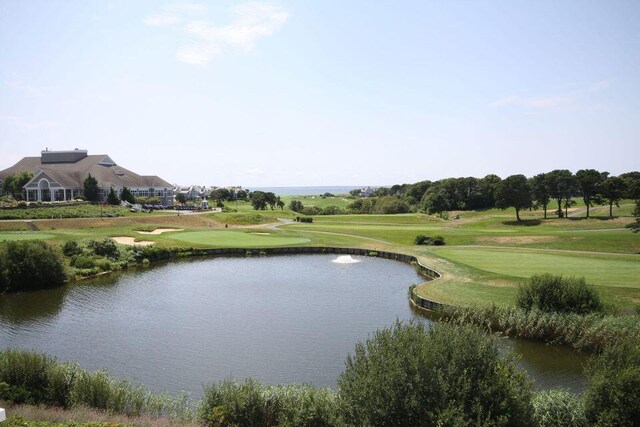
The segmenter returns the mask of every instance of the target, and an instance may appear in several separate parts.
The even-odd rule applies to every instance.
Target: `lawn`
[[[599,286],[636,287],[640,284],[640,262],[635,255],[612,255],[563,253],[536,251],[524,249],[517,250],[511,249],[442,247],[433,249],[434,254],[449,260],[493,273],[520,278],[527,278],[535,274],[547,273],[574,276],[584,276],[589,283]]]
[[[6,241],[29,240],[46,240],[53,239],[55,236],[51,234],[38,232],[19,231],[21,232],[0,232],[0,241]]]
[[[266,231],[259,229],[253,230],[236,231],[226,230],[198,231],[192,231],[173,233],[168,234],[162,237],[167,240],[173,240],[198,246],[215,247],[236,247],[245,248],[268,247],[283,246],[302,245],[308,243],[309,239],[303,237],[283,235],[282,233]]]

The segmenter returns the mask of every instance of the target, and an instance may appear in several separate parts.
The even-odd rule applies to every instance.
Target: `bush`
[[[228,425],[251,426],[261,426],[265,417],[265,404],[261,384],[250,378],[241,383],[230,380],[225,380],[205,388],[204,395],[199,410],[201,421],[210,426],[224,426]]]
[[[323,215],[339,215],[346,214],[345,210],[337,206],[333,205],[329,206],[328,206],[323,209],[322,210],[320,214]]]
[[[42,241],[19,241],[0,244],[0,291],[27,290],[56,287],[62,285],[66,279],[66,274],[62,257],[59,253]]]
[[[311,216],[314,215],[318,215],[322,213],[322,208],[315,206],[306,206],[299,212],[305,215]]]
[[[117,260],[119,257],[119,252],[118,248],[116,244],[111,238],[106,238],[102,240],[92,240],[88,241],[87,246],[95,255],[108,257]]]
[[[541,427],[554,427],[558,426],[569,427],[585,427],[588,425],[585,413],[583,401],[580,396],[564,390],[556,389],[544,391],[535,393],[533,399],[534,417],[535,425]]]
[[[637,426],[640,418],[640,345],[637,340],[622,343],[605,348],[601,355],[594,357],[588,367],[589,387],[585,395],[585,408],[588,421],[592,424],[598,426]]]
[[[297,426],[303,427],[308,426],[333,426],[338,424],[338,418],[336,400],[336,393],[329,389],[323,388],[317,388],[307,385],[265,386],[252,379],[248,379],[242,382],[228,380],[206,387],[204,397],[199,408],[199,419],[208,426]]]
[[[79,269],[91,269],[95,267],[95,261],[91,257],[83,256],[74,256],[71,261],[71,265]]]
[[[418,234],[414,240],[415,245],[433,245],[440,246],[445,244],[445,240],[443,236],[437,236],[433,238],[432,237],[420,234],[419,236]]]
[[[529,283],[521,285],[518,290],[516,303],[518,307],[528,311],[535,308],[545,312],[571,312],[581,314],[592,312],[600,312],[605,309],[598,293],[594,288],[587,285],[584,277],[576,278],[544,274],[532,276]]]
[[[78,255],[82,253],[82,249],[76,241],[68,241],[68,242],[63,243],[62,250],[65,256],[71,257],[75,255]]]
[[[295,219],[296,222],[308,223],[312,223],[313,222],[313,218],[311,217],[304,217],[296,216]]]
[[[411,322],[407,323],[396,322],[393,327],[380,330],[365,342],[356,344],[355,354],[348,356],[345,370],[338,380],[340,412],[347,423],[357,425],[405,425],[410,426],[457,425],[532,425],[531,391],[525,373],[518,371],[512,355],[502,355],[492,339],[473,327],[457,327],[447,324],[437,324],[427,331],[423,324]]]

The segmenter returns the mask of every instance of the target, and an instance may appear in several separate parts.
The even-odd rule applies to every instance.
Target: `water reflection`
[[[298,255],[254,258],[222,258],[176,262],[138,271],[115,275],[56,289],[29,293],[0,295],[0,347],[32,348],[66,360],[76,361],[88,369],[106,369],[116,376],[143,382],[153,389],[174,392],[185,390],[199,396],[203,384],[233,376],[239,379],[252,376],[267,383],[307,382],[320,386],[335,387],[347,354],[353,351],[355,343],[366,339],[376,329],[390,325],[397,319],[404,320],[415,318],[431,321],[408,307],[407,286],[423,281],[412,266],[399,262],[367,257],[354,257],[361,262],[349,264],[332,263],[332,255]],[[585,385],[579,368],[585,357],[568,350],[520,341],[504,340],[505,348],[511,347],[522,356],[522,364],[542,387],[562,387],[580,391]]]

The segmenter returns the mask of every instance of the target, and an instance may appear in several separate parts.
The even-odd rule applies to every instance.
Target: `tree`
[[[559,218],[563,217],[562,209],[564,200],[565,213],[564,216],[566,217],[568,213],[568,208],[571,203],[571,199],[576,192],[577,194],[577,183],[573,174],[568,170],[555,170],[546,174],[546,177],[550,192],[552,198],[556,200],[558,205],[558,209],[556,212]]]
[[[281,209],[282,210],[284,210],[285,204],[278,195],[276,202],[277,207]]]
[[[239,189],[235,194],[237,200],[247,200],[248,196],[248,192],[247,191],[243,189]]]
[[[517,221],[521,221],[519,214],[519,210],[529,208],[532,204],[531,191],[527,179],[524,175],[518,174],[520,175],[513,175],[508,177],[499,184],[495,197],[497,207],[503,209],[510,207],[515,207],[516,213]]]
[[[123,186],[120,197],[121,199],[122,200],[132,204],[135,204],[136,201],[134,196],[126,186]]]
[[[216,188],[210,192],[210,198],[218,202],[228,201],[232,200],[233,195],[229,189],[225,188]]]
[[[184,204],[186,203],[187,199],[186,200],[186,195],[183,193],[179,193],[176,195],[176,199],[179,203]]]
[[[446,191],[442,188],[432,186],[424,195],[422,201],[422,206],[425,211],[430,214],[439,214],[441,218],[443,216],[443,212],[447,211],[451,208],[451,204]]]
[[[613,217],[612,212],[612,208],[613,204],[619,207],[619,200],[623,197],[625,190],[625,182],[621,178],[617,177],[608,177],[602,181],[598,187],[598,194],[608,203],[610,210],[610,217]]]
[[[120,200],[114,190],[113,187],[111,187],[107,197],[107,201],[109,205],[118,205],[120,204]]]
[[[97,180],[89,174],[87,178],[85,179],[83,184],[84,188],[84,195],[87,201],[96,202],[100,199],[99,198],[100,189],[99,189]]]
[[[551,195],[549,185],[546,174],[542,173],[535,176],[530,180],[530,184],[532,191],[532,197],[535,202],[539,205],[543,207],[544,211],[544,219],[547,219],[547,207],[550,201]]]
[[[632,199],[637,201],[640,200],[640,172],[634,171],[635,172],[630,172],[619,175],[619,178],[623,179],[625,183],[625,193],[623,197],[628,199]]]
[[[260,191],[254,191],[250,193],[249,200],[254,210],[265,210],[269,204],[269,197],[266,192]]]
[[[379,330],[365,342],[356,344],[355,353],[348,356],[345,370],[338,379],[340,412],[348,425],[407,426],[435,426],[507,425],[532,426],[531,387],[524,371],[518,371],[513,355],[501,353],[491,337],[471,326],[455,326],[444,323],[435,324],[428,331],[423,323],[414,322],[404,323],[396,322],[395,326]]]
[[[576,172],[576,177],[582,197],[586,207],[586,217],[589,218],[590,214],[590,207],[601,202],[597,192],[599,184],[606,179],[608,175],[608,172],[602,172],[592,169],[584,169]]]
[[[302,212],[302,211],[304,208],[304,206],[302,202],[297,200],[291,200],[291,201],[289,205],[289,209],[295,212]]]
[[[29,172],[22,172],[11,175],[8,175],[4,180],[2,184],[2,192],[10,195],[17,200],[21,200],[23,193],[23,187],[34,177],[33,173]]]

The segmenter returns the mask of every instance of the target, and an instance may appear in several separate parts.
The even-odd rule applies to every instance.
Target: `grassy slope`
[[[458,213],[459,219],[444,220],[423,214],[315,216],[312,224],[291,223],[265,227],[282,219],[292,219],[296,214],[288,210],[253,211],[247,202],[239,202],[228,205],[237,212],[196,215],[185,214],[167,217],[149,215],[110,219],[85,219],[45,220],[36,222],[41,232],[19,233],[0,231],[0,238],[42,238],[61,243],[67,240],[121,236],[154,241],[161,246],[202,247],[240,247],[320,245],[361,247],[410,253],[420,256],[424,263],[442,271],[443,278],[419,287],[418,292],[425,297],[448,303],[488,303],[509,304],[513,302],[517,285],[533,273],[549,272],[572,275],[584,275],[601,289],[606,301],[626,307],[640,304],[640,258],[640,236],[622,228],[633,220],[629,216],[610,219],[603,217],[587,219],[575,218],[541,220],[542,212],[523,212],[524,224],[515,224],[513,210],[491,210],[468,212],[452,212],[451,219]],[[415,247],[413,240],[417,234],[445,236],[447,247]],[[180,227],[186,231],[159,235],[140,235],[136,230],[149,228]],[[308,205],[313,201],[327,206],[342,198],[312,199],[288,197],[286,201],[295,198]],[[0,222],[0,230],[24,230],[24,222]],[[614,215],[630,215],[632,203],[627,201],[614,208]],[[583,215],[584,207],[579,204],[572,209],[575,214]],[[603,208],[608,214],[608,207],[592,209],[592,214],[601,214]]]

